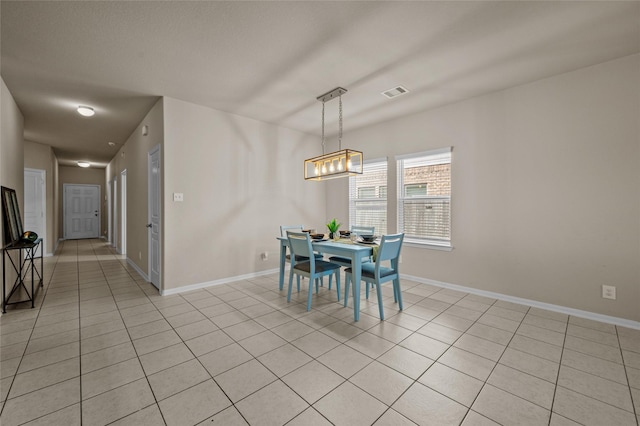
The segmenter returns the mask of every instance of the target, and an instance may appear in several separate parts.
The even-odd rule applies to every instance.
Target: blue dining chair
[[[287,231],[291,231],[300,232],[304,229],[303,225],[280,225],[281,237],[287,237]],[[318,259],[323,259],[323,254],[319,253],[314,253],[314,256]],[[291,263],[291,254],[286,254],[285,261]],[[297,259],[299,261],[305,261],[309,258],[302,256]],[[297,280],[298,284],[298,291],[300,286],[300,276]],[[323,283],[321,280],[321,286]],[[282,288],[279,289],[282,290]]]
[[[403,241],[404,233],[383,235],[375,261],[363,264],[361,268],[361,278],[366,284],[368,288],[369,284],[376,285],[380,319],[384,321],[384,311],[383,307],[381,285],[386,282],[393,281],[394,301],[398,303],[400,310],[403,310],[402,294],[400,282],[399,263],[399,259]],[[344,306],[346,307],[348,303],[348,294],[351,283],[352,275],[352,268],[348,267],[345,271],[345,289]],[[383,262],[389,262],[390,266],[382,266]],[[356,287],[354,283],[354,292]],[[354,296],[360,297],[354,293]]]
[[[287,301],[290,302],[292,290],[294,273],[298,277],[305,277],[309,278],[309,290],[307,306],[307,312],[311,309],[313,290],[313,286],[315,282],[316,294],[319,290],[319,282],[322,277],[329,275],[329,290],[331,289],[332,281],[332,275],[335,273],[338,302],[340,299],[340,265],[325,261],[317,258],[313,256],[313,252],[310,235],[307,233],[287,231],[287,235],[291,252],[291,267],[289,277],[289,283]],[[306,258],[306,261],[299,261],[300,258]],[[300,289],[300,283],[298,279],[298,292]]]
[[[351,227],[350,232],[359,235],[375,235],[375,227],[359,226],[355,225]],[[333,256],[328,259],[331,262],[336,263],[343,267],[351,267],[351,259],[346,257],[338,256]],[[362,263],[371,262],[371,255],[362,259]]]
[[[300,232],[304,229],[303,225],[280,225],[281,237],[287,237],[287,232],[289,231]],[[320,253],[314,253],[314,256],[319,259],[323,259],[323,255]],[[291,261],[291,255],[287,253],[286,257],[286,261],[289,262]],[[296,260],[303,261],[308,260],[309,259],[303,256]]]

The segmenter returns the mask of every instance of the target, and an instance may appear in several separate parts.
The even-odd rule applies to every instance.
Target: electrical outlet
[[[616,286],[602,285],[602,298],[615,300],[616,298]]]
[[[184,200],[184,198],[183,193],[173,193],[173,201],[176,202],[183,202]]]

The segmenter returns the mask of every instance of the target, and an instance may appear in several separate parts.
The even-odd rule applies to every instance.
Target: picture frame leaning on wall
[[[2,186],[1,188],[4,234],[4,245],[8,245],[20,240],[23,233],[23,228],[16,191],[12,189]]]

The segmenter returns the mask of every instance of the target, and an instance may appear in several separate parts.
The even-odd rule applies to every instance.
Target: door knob
[[[147,228],[151,228],[152,226],[152,224],[150,223],[146,225]]]

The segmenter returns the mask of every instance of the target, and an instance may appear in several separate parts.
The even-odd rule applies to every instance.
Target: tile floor
[[[101,240],[65,241],[56,256],[45,259],[45,284],[36,309],[17,308],[0,317],[1,347],[1,425],[199,425],[407,425],[418,424],[441,425],[638,425],[640,410],[640,331],[403,280],[405,311],[398,314],[390,289],[385,290],[386,321],[379,322],[375,297],[363,304],[362,320],[354,324],[352,310],[336,302],[336,292],[322,288],[309,314],[305,309],[304,292],[289,304],[273,275],[163,298]]]

